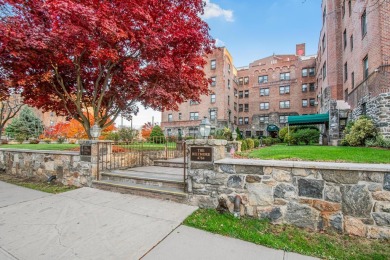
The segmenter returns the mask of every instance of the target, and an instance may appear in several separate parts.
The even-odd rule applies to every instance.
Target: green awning
[[[288,124],[291,125],[302,125],[317,124],[321,124],[327,122],[329,122],[329,115],[328,113],[326,114],[312,114],[308,115],[292,116],[288,116]]]
[[[271,124],[267,126],[267,131],[270,132],[274,132],[279,131],[279,127],[273,124]]]

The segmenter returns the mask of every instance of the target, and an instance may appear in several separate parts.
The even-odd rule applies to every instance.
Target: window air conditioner
[[[317,100],[316,102],[315,100],[314,105],[317,106],[318,104]]]

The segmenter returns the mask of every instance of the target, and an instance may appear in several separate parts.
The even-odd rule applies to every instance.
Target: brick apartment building
[[[330,137],[334,140],[340,139],[348,119],[355,119],[361,115],[365,114],[373,118],[381,133],[386,136],[390,136],[390,67],[389,63],[390,55],[390,3],[386,1],[367,0],[363,1],[334,0],[322,0],[322,14],[323,25],[320,35],[317,57],[317,98],[320,105],[319,112],[330,112]]]
[[[219,129],[227,127],[233,130],[238,126],[241,132],[246,136],[266,136],[274,134],[274,130],[286,125],[288,115],[308,114],[315,113],[317,104],[316,100],[315,67],[315,56],[305,57],[305,44],[298,44],[296,48],[296,55],[275,55],[255,61],[244,68],[236,69],[233,64],[233,59],[225,47],[217,48],[207,58],[207,64],[205,68],[206,77],[210,78],[212,82],[209,87],[210,91],[209,96],[201,96],[201,103],[189,102],[181,104],[178,111],[166,111],[162,113],[161,125],[167,135],[179,135],[179,133],[193,136],[197,134],[200,122],[203,117],[209,117],[213,129]]]

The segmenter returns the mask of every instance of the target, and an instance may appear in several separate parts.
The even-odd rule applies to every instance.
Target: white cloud
[[[219,17],[223,17],[226,21],[231,22],[235,21],[234,20],[233,15],[233,11],[231,10],[222,9],[220,6],[214,3],[211,3],[210,0],[205,0],[203,1],[207,4],[206,5],[204,8],[204,14],[201,16],[205,19],[207,19]]]
[[[221,40],[217,38],[215,40],[215,46],[218,47],[222,47],[227,46],[224,44],[226,43]]]

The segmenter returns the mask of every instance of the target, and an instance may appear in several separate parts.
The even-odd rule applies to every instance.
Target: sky
[[[216,40],[216,46],[225,46],[232,55],[234,64],[237,67],[247,66],[252,62],[258,59],[270,56],[274,54],[295,54],[295,46],[299,43],[306,43],[306,55],[316,54],[321,27],[321,0],[205,0],[206,4],[204,14],[201,18],[209,24],[211,36]],[[161,120],[161,113],[150,109],[146,110],[140,106],[140,111],[137,116],[133,117],[133,128],[140,128],[145,122],[152,122],[154,116],[154,123],[159,123]],[[121,126],[121,119],[116,120],[117,126]],[[124,120],[124,125],[130,126],[130,122]]]

